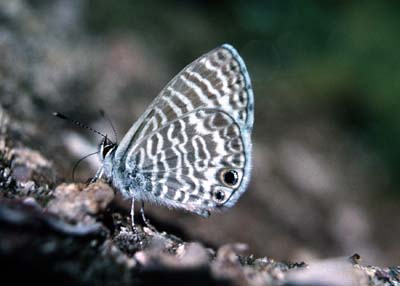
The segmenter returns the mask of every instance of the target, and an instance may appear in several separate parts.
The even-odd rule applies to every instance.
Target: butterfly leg
[[[134,200],[132,197],[131,206],[131,213],[130,211],[131,217],[131,222],[132,230],[135,231],[134,215]]]
[[[146,217],[144,211],[144,202],[142,202],[140,211],[141,213],[142,219],[146,226],[150,229],[155,232],[159,232],[156,229],[150,222]]]
[[[90,181],[90,183],[94,183],[95,182],[103,176],[104,170],[102,167],[98,169],[95,175]]]

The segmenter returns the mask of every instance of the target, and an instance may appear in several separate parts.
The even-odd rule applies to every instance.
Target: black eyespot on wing
[[[221,190],[219,190],[214,193],[214,197],[217,202],[222,202],[225,198],[225,193]]]
[[[238,183],[239,177],[237,171],[233,170],[225,170],[222,174],[221,179],[222,177],[223,183],[224,183],[229,186],[234,186]]]

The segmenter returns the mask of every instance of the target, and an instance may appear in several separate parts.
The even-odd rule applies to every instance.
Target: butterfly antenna
[[[118,142],[118,139],[117,132],[111,120],[105,112],[105,111],[101,109],[100,112],[101,116],[108,122],[111,127],[113,131],[115,142]]]
[[[99,151],[95,152],[94,152],[87,155],[78,160],[75,164],[72,171],[72,180],[74,183],[75,179],[75,172],[79,164],[84,160],[91,156],[99,153]]]
[[[93,132],[101,136],[106,139],[107,139],[107,136],[100,132],[79,121],[72,119],[63,114],[57,112],[53,112],[53,115],[64,120],[69,121],[80,127],[84,128]]]

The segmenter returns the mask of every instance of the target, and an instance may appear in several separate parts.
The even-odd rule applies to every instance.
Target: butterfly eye
[[[231,187],[236,185],[237,184],[239,179],[238,172],[235,170],[227,169],[229,170],[224,170],[221,174],[221,178],[224,184]]]
[[[103,159],[107,156],[110,151],[112,151],[113,147],[114,149],[114,144],[110,144],[108,145],[104,145],[102,149],[102,154],[101,154]]]

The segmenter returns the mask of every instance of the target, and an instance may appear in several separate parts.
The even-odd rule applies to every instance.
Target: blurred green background
[[[400,154],[400,34],[400,4],[396,1],[213,1],[118,1],[117,5],[109,0],[88,1],[85,12],[88,26],[95,33],[105,35],[120,31],[133,32],[155,52],[165,54],[179,68],[206,51],[224,42],[231,43],[239,49],[249,67],[256,92],[257,103],[262,102],[257,113],[262,114],[261,106],[270,100],[277,101],[299,114],[305,110],[330,115],[337,124],[350,131],[356,140],[370,147],[387,165],[394,180],[399,184]]]

